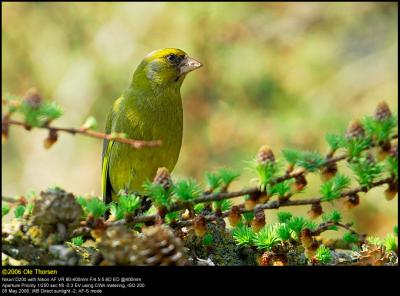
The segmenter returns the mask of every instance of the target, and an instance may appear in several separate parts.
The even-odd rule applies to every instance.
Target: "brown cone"
[[[363,137],[365,134],[364,128],[363,127],[361,121],[357,119],[353,119],[349,124],[346,131],[345,137],[348,138],[352,138]]]
[[[26,93],[24,97],[24,99],[28,105],[29,105],[34,108],[36,108],[40,106],[42,100],[36,88],[30,88]]]
[[[163,167],[159,167],[161,168],[158,168],[156,175],[154,178],[153,183],[162,185],[166,190],[170,188],[172,186],[172,182],[170,174],[167,168]]]
[[[266,145],[263,145],[259,150],[257,156],[257,162],[260,164],[265,164],[268,162],[275,162],[275,157],[270,147]]]
[[[383,121],[391,117],[392,115],[392,114],[389,107],[385,101],[381,101],[377,106],[374,113],[374,118],[379,121]]]

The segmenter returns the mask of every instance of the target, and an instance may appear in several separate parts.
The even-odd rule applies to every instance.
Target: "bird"
[[[114,102],[107,116],[105,134],[123,133],[127,138],[146,141],[161,140],[161,145],[157,147],[146,147],[139,149],[135,149],[129,145],[112,140],[104,139],[102,155],[102,194],[103,200],[106,204],[118,200],[118,196],[121,192],[130,193],[141,193],[143,182],[154,177],[158,168],[165,167],[171,173],[177,162],[181,149],[183,130],[183,115],[182,100],[180,90],[183,82],[187,74],[203,66],[200,62],[191,57],[182,50],[175,48],[166,48],[155,50],[146,55],[134,72],[130,84]]]

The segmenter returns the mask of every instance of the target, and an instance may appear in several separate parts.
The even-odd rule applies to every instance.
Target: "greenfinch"
[[[140,149],[135,149],[129,145],[111,140],[104,140],[102,156],[102,191],[103,201],[108,203],[116,199],[120,191],[141,193],[142,189],[142,183],[147,179],[152,179],[159,167],[166,167],[171,173],[179,157],[182,142],[183,122],[183,114],[180,88],[187,74],[192,71],[201,67],[201,63],[190,57],[183,50],[171,48],[159,49],[148,54],[137,67],[133,75],[130,85],[114,103],[107,117],[105,132],[109,134],[114,133],[124,133],[127,138],[146,141],[161,140],[161,147],[144,147]]]

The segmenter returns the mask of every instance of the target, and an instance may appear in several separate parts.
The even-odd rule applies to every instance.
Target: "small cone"
[[[194,229],[197,236],[202,237],[204,236],[207,230],[207,227],[205,217],[201,215],[194,217],[193,225],[193,229]]]
[[[251,211],[254,209],[258,202],[260,197],[262,194],[262,193],[258,191],[250,194],[249,194],[247,199],[245,199],[244,205],[245,203],[245,208],[247,211]]]
[[[30,88],[26,93],[24,97],[25,102],[29,105],[34,108],[36,108],[40,106],[42,100],[36,88]]]
[[[270,147],[266,145],[263,145],[259,150],[257,156],[257,162],[260,164],[265,164],[268,162],[275,162],[275,157]]]
[[[394,199],[395,197],[398,193],[398,182],[393,182],[389,184],[388,188],[384,191],[385,197],[385,199],[389,201]]]
[[[44,144],[44,148],[47,149],[51,148],[52,145],[57,142],[58,138],[57,130],[51,129],[49,131],[48,137],[45,139]]]
[[[378,147],[377,146],[376,157],[378,161],[382,161],[386,159],[386,157],[390,155],[391,146],[389,141],[387,143]]]
[[[2,122],[2,144],[5,144],[7,142],[9,134],[9,124],[7,123]],[[3,116],[3,119],[8,119],[4,117],[6,116]]]
[[[306,228],[302,230],[300,234],[300,240],[304,248],[307,249],[311,247],[313,243],[313,237],[312,237],[310,229]]]
[[[305,255],[310,261],[314,257],[319,246],[318,242],[315,240],[313,240],[312,244],[307,248],[305,250]]]
[[[132,231],[129,230],[125,225],[119,225],[110,227],[102,233],[102,237],[99,240],[99,249],[105,260],[100,265],[130,265],[130,260],[131,254],[135,251],[134,247],[136,243],[136,238]]]
[[[251,211],[254,210],[255,206],[256,208],[257,202],[249,198],[250,199],[246,199],[245,202],[245,208],[247,211]]]
[[[259,265],[262,266],[270,266],[272,263],[273,253],[268,251],[262,254],[259,260]]]
[[[365,131],[360,120],[356,119],[354,119],[349,123],[345,136],[347,138],[353,138],[364,137],[365,133]]]
[[[312,204],[311,208],[308,212],[308,214],[311,219],[315,219],[322,215],[323,211],[322,207],[320,203],[315,203],[317,204]]]
[[[304,175],[303,174],[295,177],[295,182],[291,183],[290,188],[291,188],[291,192],[295,193],[299,192],[304,189],[304,187],[307,185],[307,181]]]
[[[241,219],[241,215],[238,206],[232,206],[232,207],[228,216],[228,220],[230,224],[232,227],[236,227],[239,223]]]
[[[358,194],[354,194],[349,196],[348,196],[344,203],[344,207],[346,210],[350,210],[355,207],[359,205],[360,201],[360,199]]]
[[[381,101],[377,106],[374,113],[374,118],[379,121],[383,121],[391,117],[392,115],[392,114],[389,107],[385,101]]]
[[[265,225],[266,224],[265,219],[265,214],[263,210],[260,210],[256,212],[254,217],[251,223],[251,227],[254,232],[259,232]]]
[[[166,190],[170,188],[172,186],[172,182],[170,174],[168,169],[164,167],[161,167],[157,169],[157,172],[153,180],[153,183],[162,185]]]
[[[175,235],[170,227],[162,225],[145,228],[143,231],[144,237],[142,237],[141,241],[137,243],[137,250],[133,250],[131,253],[131,265],[160,266],[182,266],[190,264],[187,259],[182,241]]]
[[[338,170],[337,165],[334,161],[333,163],[331,163],[321,169],[321,181],[326,182],[333,178],[336,174]]]
[[[267,202],[268,202],[269,198],[268,194],[266,192],[262,192],[262,193],[259,198],[258,201],[258,203],[263,204]]]

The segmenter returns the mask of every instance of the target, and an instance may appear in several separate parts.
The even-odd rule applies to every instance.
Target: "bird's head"
[[[174,86],[180,87],[187,73],[188,73],[203,66],[202,64],[189,56],[183,50],[172,48],[161,49],[153,51],[146,56],[136,70],[134,75],[138,75],[142,76],[142,79],[146,79],[151,82],[151,84],[163,87]]]

